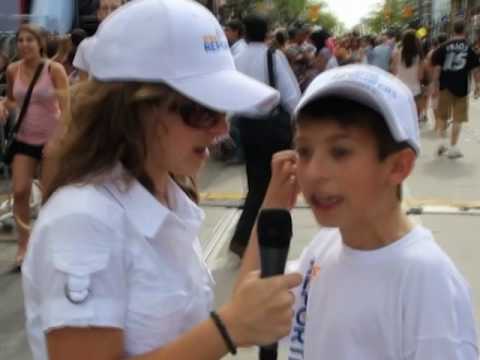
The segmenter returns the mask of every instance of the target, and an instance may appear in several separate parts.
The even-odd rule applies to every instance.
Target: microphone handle
[[[261,265],[261,278],[284,274],[285,266],[288,254],[288,249],[281,248],[261,247],[260,251]]]
[[[288,254],[288,249],[280,248],[263,247],[260,249],[261,265],[261,278],[284,274],[285,266]],[[278,345],[279,344],[275,343],[270,345],[260,347],[259,360],[277,360],[277,353]]]
[[[274,344],[266,346],[260,347],[259,358],[259,360],[277,360],[278,352],[278,345],[279,344],[275,343]]]

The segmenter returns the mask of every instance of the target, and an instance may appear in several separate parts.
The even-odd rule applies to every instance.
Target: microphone
[[[284,209],[263,209],[259,215],[257,225],[257,233],[259,245],[261,264],[261,277],[263,278],[283,274],[288,254],[290,242],[292,235],[292,220],[289,211]],[[260,348],[259,360],[276,360],[278,344],[274,344],[266,346]]]

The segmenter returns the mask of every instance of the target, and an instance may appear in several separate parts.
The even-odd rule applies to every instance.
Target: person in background
[[[73,65],[74,60],[79,46],[83,40],[87,38],[87,34],[86,31],[80,28],[72,29],[70,36],[72,47],[68,56],[68,63],[72,65],[71,71],[69,74],[69,81],[71,85],[76,84],[80,79],[80,75],[79,71]]]
[[[59,49],[61,36],[57,34],[48,32],[44,28],[38,27],[42,33],[42,36],[47,39],[46,40],[46,54],[45,52],[46,57],[52,59],[57,53]]]
[[[25,24],[20,27],[17,36],[18,53],[21,59],[9,65],[7,69],[7,98],[0,103],[0,120],[5,121],[11,111],[19,111],[33,77],[39,65],[43,63],[43,69],[33,90],[31,98],[21,126],[12,146],[14,154],[12,164],[12,187],[14,202],[14,214],[18,235],[18,248],[15,260],[15,267],[20,270],[27,248],[28,240],[30,233],[30,209],[29,205],[32,183],[37,174],[39,166],[41,170],[41,183],[43,187],[47,186],[53,169],[49,157],[50,142],[56,134],[62,131],[61,118],[68,118],[70,109],[70,101],[68,87],[68,79],[64,68],[60,63],[49,60],[45,57],[46,42],[42,32],[37,26]]]
[[[375,42],[375,37],[370,35],[367,35],[362,38],[364,56],[363,63],[372,65],[371,64],[373,60],[373,50],[376,45]]]
[[[437,38],[432,41],[432,46],[429,52],[426,57],[425,61],[425,65],[426,71],[429,75],[430,79],[438,78],[438,76],[433,73],[437,70],[432,65],[432,61],[431,61],[433,54],[438,48],[438,47],[449,39],[446,33],[440,33]],[[439,114],[438,110],[439,106],[438,101],[438,91],[434,91],[438,85],[433,80],[428,87],[428,94],[427,94],[430,98],[430,105],[433,111],[434,121],[434,130],[437,135],[439,133],[441,124],[438,120]]]
[[[390,71],[390,65],[392,54],[394,48],[395,42],[395,38],[393,32],[389,31],[381,36],[380,44],[376,46],[373,50],[372,56],[371,65],[376,66],[388,72]]]
[[[8,56],[2,52],[0,52],[0,87],[1,85],[0,95],[2,98],[5,94],[6,90],[7,77],[6,79],[6,71],[10,62]]]
[[[85,38],[80,44],[77,49],[75,57],[73,61],[73,66],[77,69],[78,73],[78,77],[79,81],[84,81],[88,79],[89,75],[89,66],[87,59],[89,50],[92,46],[92,38]],[[125,0],[100,0],[99,5],[97,12],[97,18],[99,23],[103,22],[103,20],[113,12],[125,3]]]
[[[473,49],[480,57],[480,29],[477,28],[475,31],[475,36],[473,44]]]
[[[248,192],[244,204],[242,213],[238,222],[229,247],[232,252],[240,257],[242,257],[248,242],[249,237],[267,188],[271,176],[270,165],[273,154],[278,151],[291,147],[292,133],[290,113],[291,114],[300,97],[300,91],[299,86],[286,57],[281,51],[275,51],[272,56],[273,70],[277,88],[280,93],[280,103],[286,116],[282,121],[272,121],[270,112],[263,108],[252,108],[247,111],[234,113],[234,116],[238,118],[237,122],[244,152],[248,186]],[[240,72],[265,84],[269,84],[267,60],[267,55],[269,48],[265,41],[268,31],[268,23],[265,17],[257,14],[252,14],[244,19],[247,47],[244,51],[235,57],[235,65]]]
[[[274,39],[272,45],[275,48],[286,54],[288,35],[287,31],[284,29],[276,29],[274,33]]]
[[[328,62],[332,56],[332,52],[330,50],[326,45],[326,41],[331,35],[326,31],[322,29],[314,31],[310,35],[309,40],[316,49],[314,57],[310,60],[310,64],[305,75],[305,79],[300,90],[304,91],[309,84],[317,75],[326,70]]]
[[[404,32],[400,46],[394,50],[391,63],[391,72],[396,76],[409,88],[413,95],[415,100],[418,115],[420,116],[421,112],[421,108],[422,88],[421,83],[425,74],[422,51],[419,39],[417,38],[415,30],[409,29]],[[419,121],[423,121],[420,118]]]
[[[435,92],[439,94],[439,98],[438,121],[440,122],[438,134],[440,143],[436,154],[440,156],[445,154],[451,159],[455,159],[464,157],[458,146],[462,124],[468,121],[468,107],[469,101],[468,96],[470,89],[470,82],[473,73],[475,82],[475,95],[480,94],[480,73],[479,68],[480,64],[478,56],[474,51],[466,39],[465,32],[465,24],[463,20],[457,20],[454,24],[454,34],[450,41],[443,44],[432,54],[431,63],[435,67],[434,76],[434,80],[437,85]],[[453,121],[450,143],[449,146],[446,141],[447,121],[452,117]]]
[[[237,111],[264,103],[275,104],[279,99],[276,91],[241,74],[235,69],[227,40],[219,23],[209,11],[197,2],[181,0],[143,0],[131,2],[111,16],[97,32],[90,58],[92,79],[78,84],[71,125],[55,152],[55,160],[61,164],[44,195],[45,203],[36,222],[22,272],[26,313],[26,329],[34,360],[59,359],[199,360],[220,359],[229,352],[236,353],[238,347],[269,344],[286,335],[290,329],[293,298],[288,290],[302,282],[298,273],[261,280],[256,272],[249,274],[226,304],[213,312],[213,279],[203,259],[199,235],[205,215],[200,207],[194,179],[208,158],[208,146],[228,131],[224,112]],[[148,46],[140,40],[146,34],[158,35],[148,39]],[[117,48],[126,49],[120,62],[116,52]],[[170,50],[177,44],[191,44],[185,46]]]
[[[68,76],[73,70],[73,64],[69,61],[70,57],[69,56],[73,47],[70,35],[64,36],[58,36],[58,43],[57,50],[55,54],[52,58],[52,60],[57,62],[63,65]]]
[[[304,88],[305,81],[308,81],[307,76],[307,72],[310,66],[311,61],[315,55],[316,49],[311,43],[307,41],[311,32],[311,29],[309,25],[305,23],[296,23],[289,28],[289,40],[287,44],[286,51],[287,58],[301,88]]]
[[[364,55],[364,53],[360,36],[357,32],[353,32],[350,36],[350,41],[351,59],[350,63],[363,63]]]
[[[351,59],[350,40],[346,37],[339,39],[336,46],[334,54],[338,65],[341,66],[347,65],[351,63]]]
[[[225,29],[225,33],[227,37],[230,47],[232,54],[234,57],[246,48],[247,45],[244,38],[244,28],[243,23],[239,20],[232,20],[227,23]]]
[[[227,159],[224,160],[226,165],[239,165],[244,163],[244,152],[240,136],[240,132],[236,117],[229,117],[230,128],[229,133],[229,138],[226,138],[223,142],[218,144],[223,146],[223,149],[231,142],[233,142],[233,150],[223,156]],[[225,34],[226,34],[232,55],[234,57],[244,51],[247,46],[244,36],[245,31],[243,23],[239,20],[230,20],[225,27]],[[225,150],[219,150],[220,153],[225,152]]]

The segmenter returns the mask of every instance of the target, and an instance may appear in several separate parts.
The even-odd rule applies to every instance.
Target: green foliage
[[[410,0],[385,0],[378,5],[378,10],[372,11],[367,18],[363,19],[363,23],[366,25],[370,32],[379,33],[388,28],[394,27],[397,28],[402,28],[406,26],[413,20],[412,17],[405,16],[404,8],[409,4],[414,4],[414,1]]]
[[[227,0],[225,5],[223,9],[223,17],[226,19],[232,19],[230,18],[240,19],[244,17],[255,10],[259,1],[257,0]]]
[[[275,15],[276,21],[280,23],[288,24],[293,22],[303,17],[307,3],[307,0],[273,0],[273,4],[275,10],[272,15]]]
[[[337,17],[331,13],[326,11],[321,11],[319,15],[318,20],[315,21],[314,24],[319,25],[324,29],[331,33],[340,34],[344,33],[346,31],[345,27],[343,23],[339,21]]]
[[[319,25],[331,32],[340,33],[344,32],[345,28],[343,24],[327,9],[324,0],[271,0],[271,2],[259,0],[227,0],[223,15],[225,19],[234,18],[242,18],[248,14],[255,11],[262,11],[268,13],[270,19],[275,26],[279,25],[286,26],[298,21],[308,21],[313,24]],[[318,18],[314,21],[308,20],[308,7],[313,4],[321,4],[322,6]]]

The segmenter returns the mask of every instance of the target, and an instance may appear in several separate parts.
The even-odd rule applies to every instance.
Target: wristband
[[[220,333],[229,351],[232,355],[236,355],[237,353],[236,345],[235,345],[226,328],[223,322],[218,314],[214,311],[212,311],[211,313],[210,311],[210,316]]]

